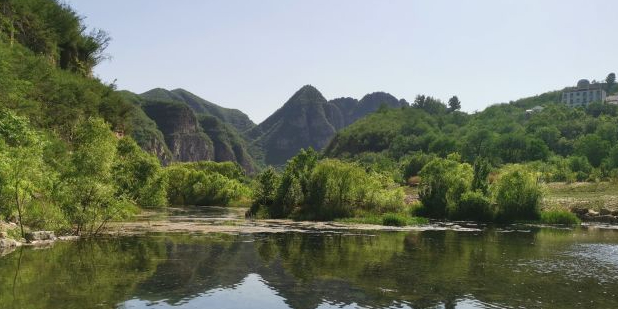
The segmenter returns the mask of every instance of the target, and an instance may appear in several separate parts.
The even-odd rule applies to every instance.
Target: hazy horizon
[[[95,74],[108,83],[117,79],[118,88],[140,93],[156,87],[171,89],[182,88],[221,106],[242,110],[257,124],[269,116],[303,85],[312,84],[327,98],[350,97],[359,98],[374,91],[384,91],[412,102],[417,94],[431,95],[446,102],[451,95],[459,96],[464,111],[481,110],[491,104],[509,101],[573,85],[581,78],[601,80],[616,68],[610,51],[617,50],[618,42],[611,40],[611,21],[618,6],[616,1],[501,1],[479,0],[454,3],[446,1],[325,1],[194,1],[171,2],[163,1],[105,1],[69,0],[69,4],[82,16],[89,27],[106,30],[113,39],[107,51],[113,58],[95,68]]]

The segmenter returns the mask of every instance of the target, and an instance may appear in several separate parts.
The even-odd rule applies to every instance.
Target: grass
[[[546,224],[572,225],[576,225],[581,222],[577,216],[569,211],[563,210],[554,210],[552,211],[545,211],[541,213],[541,223]]]
[[[364,214],[363,216],[347,218],[336,219],[337,222],[347,223],[368,224],[376,225],[395,226],[406,226],[426,224],[429,222],[427,218],[411,216],[404,213],[386,213],[382,215],[374,214]]]
[[[552,210],[556,209],[567,210],[577,207],[593,209],[598,211],[602,208],[606,208],[612,210],[618,210],[618,184],[609,182],[588,183],[584,182],[579,182],[575,183],[550,183],[547,185],[546,196],[543,203],[543,210]]]

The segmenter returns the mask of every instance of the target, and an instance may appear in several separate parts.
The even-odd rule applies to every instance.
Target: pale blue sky
[[[417,94],[432,95],[445,101],[454,94],[458,95],[465,111],[481,110],[492,103],[503,102],[575,84],[579,78],[602,79],[611,71],[617,70],[618,41],[615,18],[618,7],[617,0],[566,1],[550,0],[478,0],[456,1],[314,0],[308,1],[274,0],[245,1],[233,0],[210,1],[200,0],[68,0],[89,26],[107,30],[113,39],[108,49],[113,59],[96,67],[96,74],[105,81],[117,80],[118,87],[140,93],[155,87],[183,88],[222,106],[241,109],[258,123],[277,109],[301,86],[312,83],[328,99],[344,96],[360,98],[370,92],[385,91],[411,102]]]

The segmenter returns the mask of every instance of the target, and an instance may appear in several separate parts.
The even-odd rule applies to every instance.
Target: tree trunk
[[[19,190],[18,192],[19,187],[17,183],[16,182],[15,189],[15,196],[18,213],[18,217],[21,234],[22,238],[25,238],[25,235],[22,220],[22,207],[21,202],[19,196]]]

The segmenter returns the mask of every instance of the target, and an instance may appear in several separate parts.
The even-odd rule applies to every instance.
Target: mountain
[[[192,93],[183,89],[175,89],[170,91],[160,88],[155,88],[139,95],[143,98],[149,100],[161,100],[182,102],[189,106],[196,114],[208,114],[213,116],[225,123],[228,123],[234,127],[239,132],[244,132],[256,126],[255,125],[246,114],[236,109],[231,109],[222,107],[199,97]]]
[[[210,160],[219,162],[228,161],[238,162],[249,174],[255,172],[256,164],[239,129],[253,128],[255,124],[241,111],[221,107],[198,97],[183,89],[177,89],[170,91],[160,88],[156,88],[141,94],[136,94],[126,91],[122,92],[124,98],[139,107],[134,116],[132,135],[141,147],[157,155],[163,163],[168,163],[174,161],[187,162],[205,160]]]
[[[367,95],[359,101],[351,98],[343,98],[327,101],[321,93],[314,87],[310,85],[306,85],[296,92],[282,107],[260,124],[247,132],[248,138],[252,139],[254,144],[263,150],[265,164],[282,165],[302,148],[311,147],[319,151],[326,146],[337,131],[347,126],[362,117],[377,110],[382,106],[393,107],[408,106],[404,100],[398,100],[390,94],[378,92]]]

